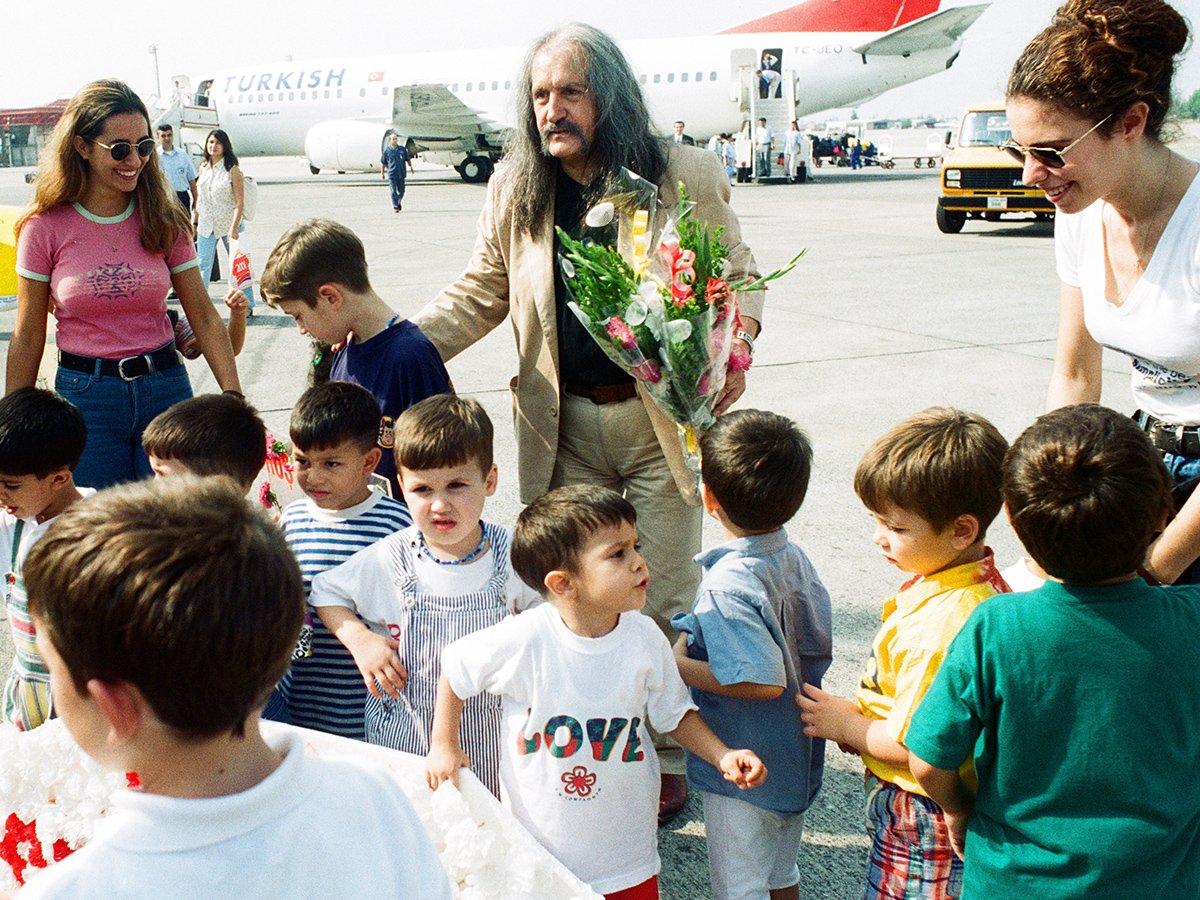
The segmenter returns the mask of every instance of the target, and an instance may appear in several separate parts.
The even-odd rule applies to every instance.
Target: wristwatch
[[[754,345],[755,339],[750,333],[744,330],[740,330],[735,333],[735,338],[743,341],[748,345],[750,357],[753,357],[754,351]]]

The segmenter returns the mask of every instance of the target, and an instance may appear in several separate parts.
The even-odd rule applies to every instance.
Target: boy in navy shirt
[[[282,236],[270,254],[261,278],[261,290],[266,301],[294,318],[301,333],[340,348],[335,352],[330,379],[360,384],[374,396],[382,410],[379,439],[382,454],[376,473],[388,481],[392,497],[402,499],[393,453],[395,421],[406,408],[434,394],[454,392],[440,354],[419,328],[389,307],[370,286],[363,244],[351,230],[333,221],[316,219],[297,224]]]

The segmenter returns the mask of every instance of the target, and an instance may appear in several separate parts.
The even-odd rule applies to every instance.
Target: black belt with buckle
[[[1138,409],[1133,416],[1136,423],[1146,432],[1154,446],[1160,451],[1177,455],[1200,456],[1200,426],[1168,423]]]
[[[601,405],[628,400],[636,396],[636,382],[631,381],[614,385],[588,386],[564,382],[563,389],[566,393],[588,399],[594,404]]]
[[[182,364],[178,354],[173,343],[149,353],[118,359],[106,359],[83,356],[60,350],[58,352],[58,362],[61,367],[74,371],[90,374],[96,374],[98,369],[99,376],[117,376],[127,381],[136,379],[155,371],[162,371],[174,368]]]

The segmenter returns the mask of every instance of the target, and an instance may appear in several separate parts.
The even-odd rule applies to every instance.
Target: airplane
[[[240,157],[304,154],[314,175],[321,171],[370,171],[378,168],[381,150],[390,132],[401,134],[412,155],[456,168],[464,182],[486,182],[500,156],[511,119],[510,93],[523,50],[509,48],[299,61],[216,72],[201,78],[193,95],[188,76],[174,76],[174,104],[155,119],[187,128],[224,127]],[[826,109],[853,105],[887,90],[948,68],[956,61],[964,35],[992,0],[812,0],[709,36],[620,42],[642,85],[655,127],[667,135],[674,120],[685,120],[689,132],[704,137],[721,132],[736,133],[746,123],[765,116],[778,133],[792,120]]]

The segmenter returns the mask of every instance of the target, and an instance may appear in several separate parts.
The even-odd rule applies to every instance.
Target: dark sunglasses
[[[135,148],[139,156],[145,160],[154,150],[156,146],[154,138],[144,138],[135,144],[125,141],[118,141],[110,145],[95,139],[92,142],[109,151],[114,161],[120,161],[128,157]]]
[[[1040,147],[1026,147],[1016,142],[1010,138],[1001,145],[1001,149],[1005,150],[1018,162],[1023,166],[1027,155],[1031,156],[1040,163],[1049,168],[1058,169],[1066,165],[1065,156],[1088,136],[1094,132],[1111,118],[1111,114],[1098,122],[1084,134],[1060,150],[1052,148]]]

